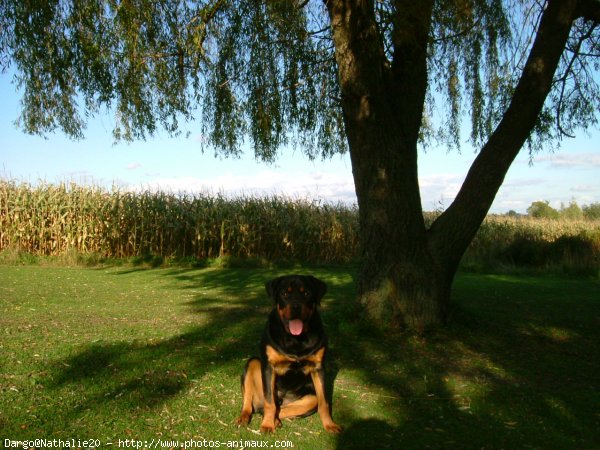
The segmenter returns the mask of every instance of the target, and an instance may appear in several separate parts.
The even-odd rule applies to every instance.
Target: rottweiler
[[[247,362],[241,379],[243,402],[241,413],[236,423],[240,425],[248,424],[254,412],[263,412],[263,419],[260,428],[262,432],[273,432],[281,423],[280,419],[307,416],[317,411],[324,427],[328,432],[337,433],[342,429],[332,419],[326,391],[324,362],[327,350],[327,338],[317,309],[327,289],[326,283],[312,276],[290,275],[273,279],[266,284],[266,291],[275,304],[269,315],[260,343],[260,358],[252,357]]]

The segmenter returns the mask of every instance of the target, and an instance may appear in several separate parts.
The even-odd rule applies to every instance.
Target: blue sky
[[[263,195],[277,194],[336,202],[356,202],[349,155],[337,156],[329,160],[312,162],[299,150],[283,149],[276,163],[271,165],[255,161],[251,149],[240,159],[215,158],[210,148],[202,153],[200,139],[200,126],[194,134],[194,124],[189,125],[190,137],[169,138],[163,135],[145,141],[114,144],[112,136],[113,118],[109,116],[96,117],[89,122],[85,140],[71,141],[59,132],[43,138],[27,135],[15,127],[14,122],[19,114],[19,96],[9,74],[0,74],[0,177],[32,183],[70,181],[126,189],[160,189],[176,191]],[[563,141],[560,151],[535,155],[532,166],[526,149],[514,162],[492,207],[492,212],[502,213],[512,209],[523,213],[533,201],[548,200],[554,208],[574,200],[581,205],[600,201],[600,132],[594,131],[588,136],[581,132],[579,138]],[[430,148],[418,156],[422,203],[425,210],[447,207],[453,200],[476,154],[466,143],[461,153],[447,152],[445,148]]]

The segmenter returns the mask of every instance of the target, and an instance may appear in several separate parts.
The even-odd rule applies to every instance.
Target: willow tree
[[[87,118],[108,112],[115,117],[115,139],[144,139],[162,129],[174,135],[181,132],[183,123],[199,123],[207,146],[224,155],[235,155],[250,146],[260,160],[273,161],[283,147],[298,146],[311,158],[326,157],[349,150],[359,207],[362,256],[357,297],[371,317],[382,323],[422,328],[446,319],[452,282],[461,258],[486,215],[512,161],[525,145],[531,150],[548,141],[555,141],[596,123],[600,96],[595,78],[598,67],[600,7],[599,0],[328,0],[324,1],[162,0],[0,0],[0,63],[5,70],[10,67],[23,94],[21,114],[17,121],[26,132],[44,134],[59,129],[76,139],[84,135]],[[459,147],[463,122],[470,129],[469,138],[478,153],[455,200],[429,228],[424,224],[417,172],[419,148],[431,144]]]

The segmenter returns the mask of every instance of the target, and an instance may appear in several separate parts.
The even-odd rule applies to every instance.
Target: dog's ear
[[[327,291],[327,287],[326,283],[317,278],[313,276],[306,276],[306,278],[309,282],[313,291],[316,302],[320,305],[320,300],[323,298]]]
[[[279,284],[283,277],[279,277],[268,281],[265,285],[265,287],[266,291],[270,298],[276,301],[278,289]]]

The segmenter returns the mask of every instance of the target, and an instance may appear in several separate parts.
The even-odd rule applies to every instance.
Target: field
[[[54,439],[99,440],[104,448],[117,448],[118,441],[161,439],[166,448],[174,448],[173,441],[250,441],[287,442],[283,447],[301,449],[398,448],[404,449],[447,448],[474,449],[600,449],[600,360],[597,356],[600,339],[600,283],[597,279],[459,274],[453,295],[452,324],[426,337],[404,334],[379,335],[355,316],[353,268],[347,265],[326,268],[305,265],[294,270],[314,274],[329,283],[322,314],[330,335],[332,359],[329,367],[333,386],[333,416],[346,430],[337,437],[323,432],[317,416],[285,422],[273,437],[259,435],[257,417],[244,429],[232,424],[240,409],[239,376],[246,358],[256,353],[258,339],[270,306],[262,288],[265,281],[281,273],[273,269],[253,269],[102,267],[97,268],[0,265],[0,436],[2,440]]]
[[[0,250],[13,255],[21,253],[34,257],[85,258],[95,262],[113,258],[144,258],[157,266],[170,261],[200,261],[225,257],[242,259],[263,267],[274,261],[305,262],[316,264],[345,263],[355,260],[359,254],[358,235],[358,212],[356,207],[342,204],[332,205],[300,198],[270,197],[243,197],[233,198],[185,193],[105,191],[99,188],[69,184],[56,185],[41,183],[35,186],[0,179]],[[548,220],[525,217],[490,216],[485,221],[463,259],[463,270],[485,272],[492,271],[521,271],[599,276],[600,263],[600,220]],[[425,213],[425,223],[432,223],[437,213]]]

